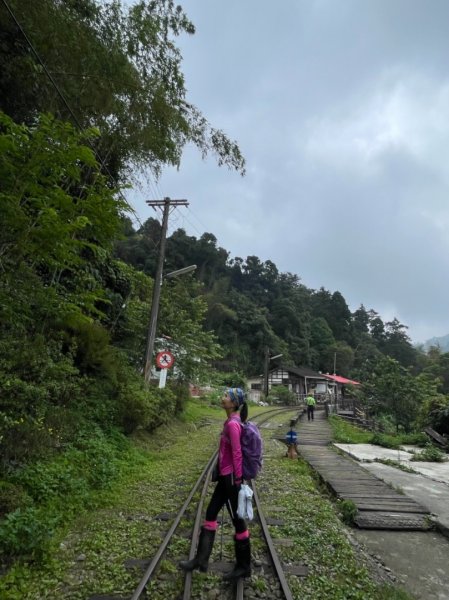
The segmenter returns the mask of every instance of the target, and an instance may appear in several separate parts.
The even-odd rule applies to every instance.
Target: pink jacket
[[[234,414],[225,421],[220,440],[219,453],[219,469],[220,475],[227,475],[233,473],[235,479],[242,479],[242,454],[240,441],[242,430],[240,418],[238,414]]]

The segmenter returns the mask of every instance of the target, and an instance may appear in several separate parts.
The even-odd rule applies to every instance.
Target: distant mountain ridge
[[[449,352],[449,334],[447,334],[447,335],[439,337],[434,337],[426,341],[423,345],[423,346],[426,351],[432,346],[439,346],[442,352]]]

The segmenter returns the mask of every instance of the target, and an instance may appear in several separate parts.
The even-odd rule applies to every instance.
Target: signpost
[[[156,365],[161,369],[168,369],[172,367],[174,363],[174,358],[173,354],[169,351],[168,350],[164,350],[164,351],[159,352],[156,357]]]
[[[156,357],[156,365],[161,369],[160,373],[159,384],[159,388],[165,388],[167,376],[167,372],[169,368],[173,367],[174,361],[174,356],[169,350],[165,350],[158,353]]]

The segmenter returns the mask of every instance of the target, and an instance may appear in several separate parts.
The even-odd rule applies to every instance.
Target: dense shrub
[[[22,556],[37,559],[41,558],[45,552],[53,535],[59,519],[33,506],[20,509],[6,515],[0,524],[0,553],[9,559],[16,556]]]
[[[377,445],[388,448],[398,448],[401,446],[402,442],[401,438],[397,436],[386,434],[376,432],[373,436],[371,443]]]
[[[296,395],[292,392],[285,386],[274,386],[271,390],[268,396],[268,402],[271,404],[294,405],[296,402]]]
[[[427,441],[427,437],[423,434],[419,432],[411,433],[404,433],[395,435],[393,434],[387,434],[376,432],[373,436],[371,442],[373,444],[388,448],[398,449],[404,444],[417,445],[425,445]]]
[[[32,499],[21,485],[14,484],[8,481],[0,481],[0,518],[9,513],[15,511],[16,509],[28,506],[32,503]]]
[[[180,414],[184,411],[185,405],[190,396],[189,390],[189,386],[187,382],[178,382],[170,384],[169,388],[173,393],[175,397],[175,402],[174,411],[176,415]]]
[[[247,377],[241,372],[235,372],[216,372],[213,377],[213,381],[214,385],[224,388],[227,387],[239,387],[243,389],[246,387]]]
[[[428,442],[422,451],[414,454],[411,460],[413,461],[432,462],[443,462],[447,459],[446,455],[437,448]]]
[[[40,460],[18,469],[6,480],[0,482],[0,508],[3,514],[0,523],[0,552],[7,557],[20,555],[38,558],[43,554],[52,538],[55,528],[92,504],[93,492],[110,488],[119,474],[123,456],[130,451],[130,444],[123,434],[115,430],[104,432],[97,426],[87,424],[85,429],[78,433],[70,446],[50,460]]]

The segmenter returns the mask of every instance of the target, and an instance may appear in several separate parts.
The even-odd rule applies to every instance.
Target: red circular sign
[[[167,369],[172,367],[174,363],[174,357],[172,353],[169,351],[165,350],[163,351],[158,353],[156,357],[156,365],[161,369]]]

